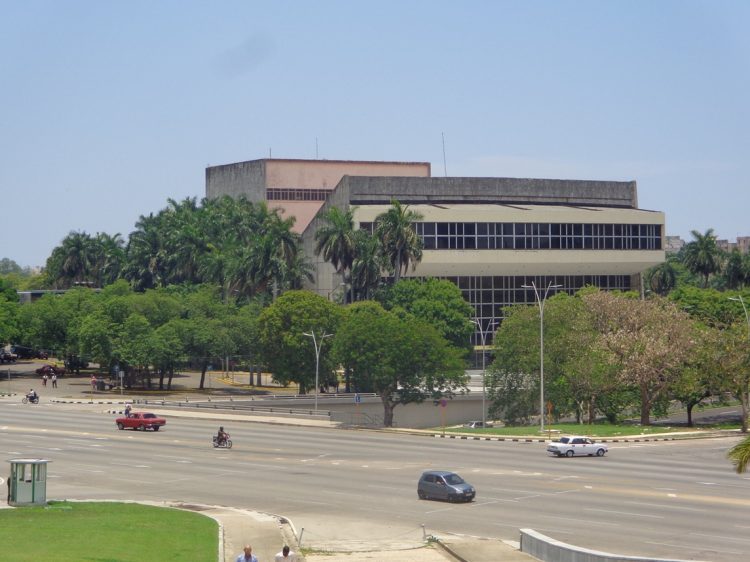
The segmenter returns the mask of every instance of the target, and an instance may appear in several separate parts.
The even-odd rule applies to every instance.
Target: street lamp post
[[[544,334],[543,330],[544,320],[544,308],[546,299],[550,289],[560,287],[563,285],[554,284],[550,281],[542,297],[534,282],[532,281],[531,285],[522,285],[522,288],[533,288],[540,311],[540,431],[544,432],[544,413],[545,409],[544,396]]]
[[[481,322],[476,318],[471,321],[478,326],[479,331],[482,344],[482,386],[483,390],[482,395],[482,419],[483,427],[486,427],[486,412],[485,401],[486,389],[485,380],[486,376],[485,361],[486,347],[485,338],[487,333],[492,326],[497,324],[497,320],[492,320],[488,325],[486,331],[482,326]]]
[[[333,335],[324,333],[320,336],[320,340],[317,339],[314,330],[311,329],[311,333],[302,333],[304,335],[312,338],[314,344],[316,356],[315,386],[315,394],[314,409],[317,413],[318,407],[319,377],[319,360],[321,347],[324,339]]]

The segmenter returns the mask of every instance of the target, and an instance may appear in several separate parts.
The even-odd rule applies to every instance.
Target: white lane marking
[[[330,453],[325,453],[312,458],[306,459],[302,459],[301,462],[305,462],[317,460],[321,459],[325,457],[330,456]]]
[[[174,462],[186,464],[192,464],[192,461],[188,460],[178,460]]]
[[[666,517],[661,516],[628,512],[619,511],[613,510],[609,510],[594,508],[584,508],[584,511],[588,511],[608,513],[632,516],[649,518],[658,519],[663,519]]]
[[[650,541],[644,541],[644,543],[649,544],[661,546],[667,546],[673,548],[678,548],[694,550],[697,548],[706,548],[702,545],[699,547],[693,547],[679,544],[662,542]],[[718,549],[712,546],[709,551],[713,552],[727,554],[734,554],[739,555],[743,554],[743,551],[739,551]]]
[[[577,479],[581,477],[577,476],[571,475],[569,476],[562,476],[552,479],[555,481],[559,481],[567,479]]]
[[[151,468],[147,465],[135,465],[136,468]]]
[[[678,510],[699,512],[703,512],[703,509],[694,508],[663,504],[659,504],[644,502],[628,501],[624,501],[623,504],[638,505]]]
[[[711,482],[699,482],[701,481],[695,483],[700,484],[711,486],[719,485],[717,484],[719,483]]]
[[[675,491],[677,490],[673,488],[655,487],[654,490],[663,491]]]
[[[689,535],[694,536],[705,537],[723,540],[736,541],[746,543],[750,543],[750,538],[741,538],[725,536],[708,534],[691,532]]]
[[[567,517],[546,515],[541,515],[541,517],[556,519],[560,519],[564,521],[574,521],[584,523],[591,525],[611,526],[619,528],[620,524],[598,521],[587,520],[583,519],[579,519]]]

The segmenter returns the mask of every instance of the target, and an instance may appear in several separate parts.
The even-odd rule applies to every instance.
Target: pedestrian
[[[42,377],[43,388],[47,386],[48,377],[45,373]]]
[[[275,562],[297,562],[297,557],[296,553],[290,550],[289,546],[285,545],[281,551],[275,555]]]
[[[256,556],[252,554],[252,548],[250,544],[246,544],[243,549],[243,553],[237,556],[236,562],[259,562]]]
[[[53,388],[57,388],[57,376],[54,372],[51,377],[52,387]]]
[[[97,382],[96,376],[94,375],[92,375],[90,382],[91,384],[92,392],[96,390]]]
[[[124,413],[126,418],[129,418],[130,416],[131,411],[132,407],[130,403],[128,401],[125,406]]]

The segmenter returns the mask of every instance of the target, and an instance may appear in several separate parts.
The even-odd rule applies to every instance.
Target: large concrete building
[[[332,205],[345,210],[353,207],[356,227],[371,229],[378,215],[387,210],[393,197],[424,217],[415,226],[424,244],[423,258],[414,271],[408,270],[406,277],[440,277],[454,282],[462,291],[484,329],[502,317],[503,306],[536,302],[534,291],[523,286],[547,287],[550,283],[562,286],[557,290],[572,293],[588,284],[607,289],[638,289],[641,272],[665,260],[664,213],[638,208],[636,182],[464,177],[430,177],[429,163],[357,162],[305,160],[259,160],[209,168],[206,172],[207,197],[243,195],[254,201],[268,201],[269,205],[296,216],[306,254],[315,266],[315,280],[312,289],[327,297],[344,281],[332,266],[314,254],[314,234],[321,225],[321,214]],[[478,331],[474,343],[480,344]]]

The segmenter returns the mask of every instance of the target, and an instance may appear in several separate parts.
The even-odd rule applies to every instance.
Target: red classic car
[[[156,431],[166,424],[166,420],[157,416],[153,413],[141,412],[132,412],[126,417],[118,417],[115,422],[119,430],[123,430],[126,428],[145,431],[147,429],[152,429]]]

